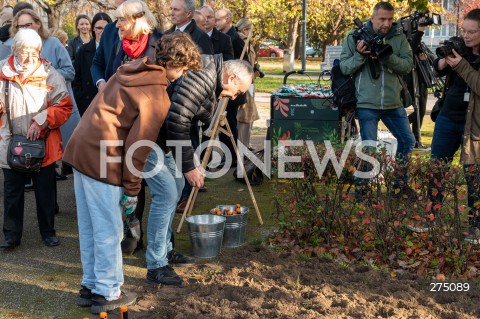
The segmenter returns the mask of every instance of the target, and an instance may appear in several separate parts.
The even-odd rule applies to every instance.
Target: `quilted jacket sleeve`
[[[212,115],[212,111],[215,101],[215,91],[217,84],[216,68],[212,56],[209,57],[203,69],[197,72],[191,72],[190,70],[180,83],[176,86],[171,99],[171,106],[166,123],[168,140],[173,140],[190,141],[190,129],[195,120],[199,120],[207,124],[209,123]],[[183,147],[182,152],[182,172],[187,172],[195,168],[193,158],[194,150],[191,144],[187,147]]]

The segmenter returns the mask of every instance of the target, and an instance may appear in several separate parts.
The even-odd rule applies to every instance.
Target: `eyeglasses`
[[[17,25],[17,28],[19,29],[28,28],[32,28],[30,27],[34,24],[32,23],[26,23],[28,24],[21,25]]]
[[[480,29],[474,30],[468,30],[460,29],[460,33],[463,35],[467,35],[472,36],[479,32],[480,30]]]
[[[103,31],[104,29],[104,27],[94,27],[95,30],[99,31]]]
[[[23,59],[28,58],[26,57],[35,58],[39,58],[39,53],[37,52],[31,52],[23,51],[19,51],[17,55]]]

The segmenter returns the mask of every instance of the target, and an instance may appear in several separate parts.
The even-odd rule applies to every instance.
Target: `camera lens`
[[[452,53],[451,48],[452,47],[446,46],[441,46],[436,49],[436,55],[440,58],[444,58],[448,56],[448,55]]]

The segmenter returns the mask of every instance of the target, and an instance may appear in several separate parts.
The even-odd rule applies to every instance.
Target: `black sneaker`
[[[121,307],[122,306],[128,306],[134,304],[136,301],[137,295],[130,291],[127,295],[123,290],[117,300],[106,301],[105,297],[97,294],[93,294],[91,300],[92,301],[91,308],[91,312],[94,314],[98,314],[101,312],[107,312]]]
[[[84,286],[83,285],[81,290],[80,288],[79,294],[81,294],[77,298],[76,302],[78,306],[83,307],[91,306],[92,304],[92,294],[91,290]]]
[[[174,250],[172,250],[167,254],[168,262],[171,266],[184,267],[191,266],[195,264],[195,259],[190,257],[185,256]]]
[[[434,221],[432,222],[415,222],[408,225],[407,224],[407,229],[408,229],[413,232],[418,233],[423,233],[428,232],[435,228],[436,224]]]
[[[174,271],[172,267],[168,265],[154,269],[149,269],[147,273],[146,280],[148,284],[156,285],[161,284],[166,285],[181,286],[183,282],[182,278],[178,276],[178,274]]]
[[[469,233],[465,238],[464,240],[468,243],[476,245],[479,245],[480,243],[480,229],[476,227],[470,227],[469,232]]]
[[[34,189],[33,181],[31,179],[25,184],[24,189],[24,191],[27,192],[33,191]]]

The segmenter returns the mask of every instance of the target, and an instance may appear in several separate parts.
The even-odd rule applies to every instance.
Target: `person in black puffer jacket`
[[[147,227],[147,248],[146,252],[147,274],[147,282],[151,284],[181,285],[183,281],[170,266],[187,266],[195,263],[194,259],[183,255],[173,249],[173,234],[171,224],[177,203],[185,183],[182,173],[177,167],[173,155],[167,145],[168,129],[166,124],[161,129],[156,142],[160,149],[153,149],[147,159],[147,163],[144,169],[144,178],[150,189],[152,199]],[[203,56],[203,69],[196,72],[190,72],[182,78],[172,83],[167,90],[171,100],[171,106],[166,120],[179,134],[174,134],[173,139],[185,139],[190,142],[189,132],[194,118],[198,118],[204,122],[209,122],[215,101],[216,75],[216,67],[212,56]],[[188,181],[199,186],[203,183],[203,175],[193,166],[189,166],[186,175],[191,176]],[[178,36],[187,38],[191,42],[190,38],[185,33],[173,33],[164,37]],[[191,55],[200,59],[200,54],[196,50]],[[184,155],[192,158],[193,164],[193,147],[192,151]],[[190,57],[187,51],[186,57]],[[185,138],[182,132],[186,132]]]
[[[234,100],[239,92],[245,92],[249,87],[252,80],[252,68],[243,61],[226,61],[224,69],[222,61],[222,55],[202,55],[203,68],[199,71],[188,71],[187,75],[170,87],[171,105],[165,124],[166,130],[161,130],[157,143],[162,150],[151,151],[144,170],[145,179],[150,188],[152,200],[147,228],[147,238],[148,242],[146,255],[147,267],[147,283],[153,284],[176,285],[181,285],[183,281],[170,266],[186,266],[191,265],[196,261],[192,258],[187,257],[173,250],[172,229],[172,222],[176,204],[180,196],[185,182],[181,173],[185,176],[188,183],[194,187],[201,187],[204,183],[204,176],[202,166],[196,166],[194,159],[194,149],[191,144],[190,135],[190,129],[194,122],[199,120],[206,124],[210,123],[212,116],[212,111],[217,97],[225,96]],[[170,147],[182,147],[181,172],[179,172],[171,151],[167,147],[167,140]],[[154,171],[157,166],[167,165],[168,169]],[[162,159],[157,158],[159,154],[164,156],[162,165]],[[188,142],[188,146],[184,146],[184,142]],[[177,155],[177,151],[172,152]],[[164,264],[168,260],[168,265]]]

